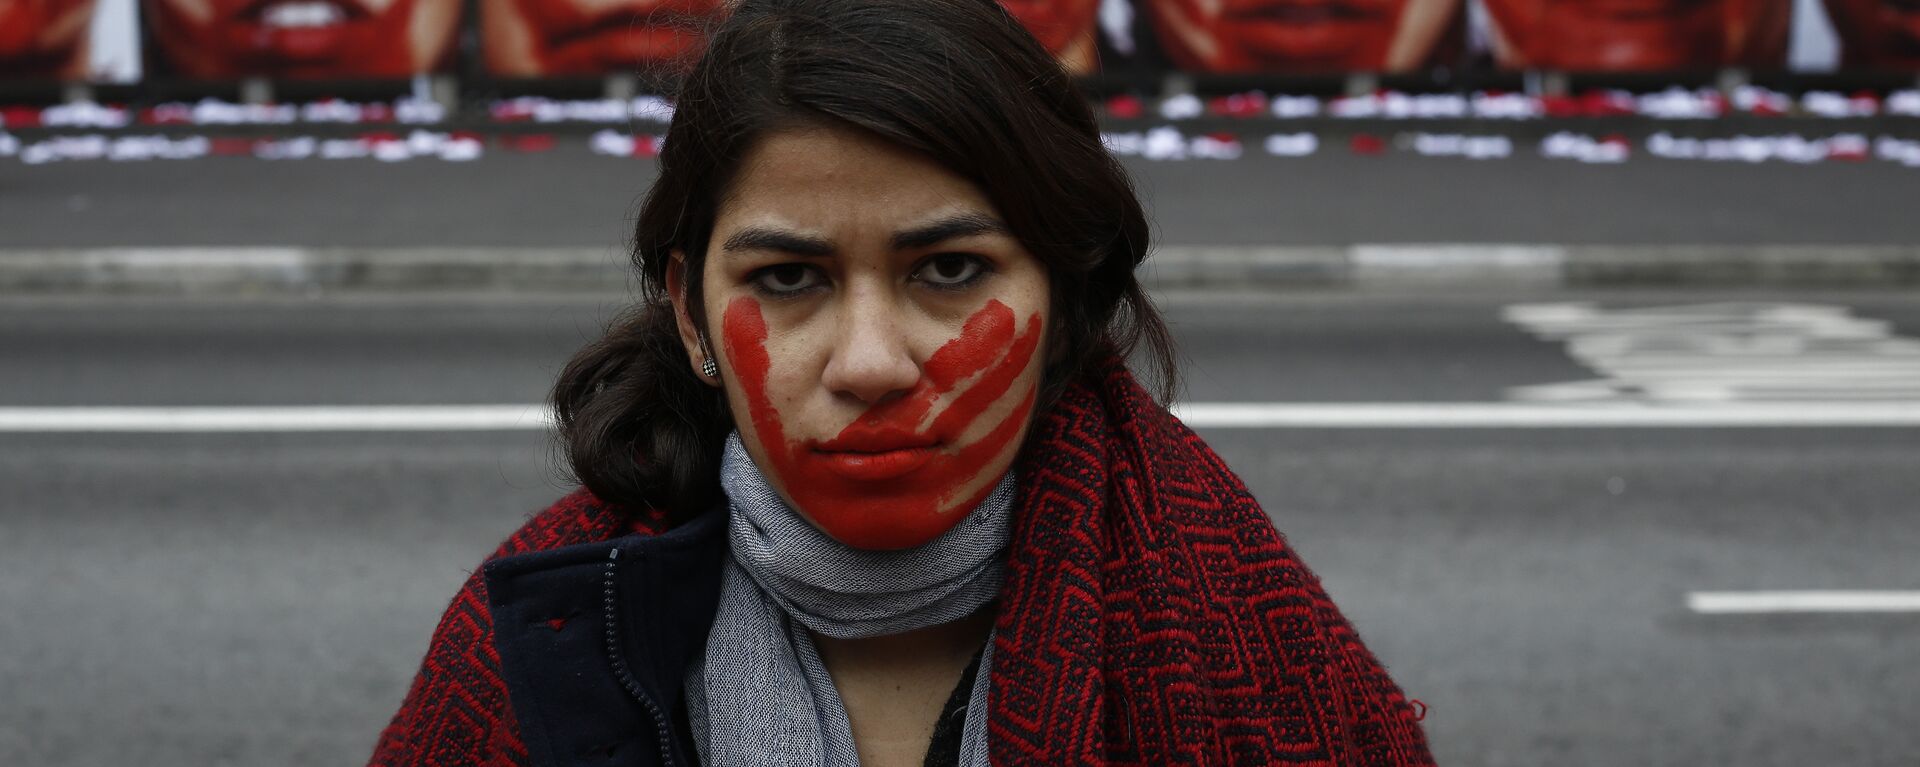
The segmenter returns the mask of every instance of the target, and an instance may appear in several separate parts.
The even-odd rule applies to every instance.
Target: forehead
[[[929,158],[866,133],[851,129],[822,127],[776,132],[756,142],[745,158],[717,212],[716,229],[771,223],[816,230],[823,234],[855,235],[869,228],[889,233],[900,226],[938,214],[975,213],[997,216],[994,206],[979,187]]]

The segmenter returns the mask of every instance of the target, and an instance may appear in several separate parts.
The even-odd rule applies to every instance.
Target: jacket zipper
[[[658,736],[658,745],[662,764],[671,767],[675,764],[671,755],[671,742],[672,730],[663,711],[639,686],[632,676],[619,648],[617,634],[615,582],[616,565],[620,549],[616,547],[610,551],[608,561],[604,564],[603,589],[603,616],[607,654],[617,681],[625,690],[649,712],[655,724]]]

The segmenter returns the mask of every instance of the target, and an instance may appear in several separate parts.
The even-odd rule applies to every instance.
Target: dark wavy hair
[[[994,0],[745,0],[712,30],[704,53],[685,76],[660,158],[660,173],[637,216],[632,257],[640,279],[641,301],[613,319],[605,336],[575,354],[550,394],[559,422],[558,440],[577,479],[603,500],[663,509],[685,518],[717,503],[719,454],[733,423],[722,391],[701,382],[688,364],[665,285],[673,251],[683,252],[688,306],[702,307],[701,275],[713,226],[739,162],[760,138],[776,131],[821,125],[865,131],[930,158],[983,189],[1019,241],[1047,267],[1053,322],[1039,405],[1046,406],[1092,361],[1114,354],[1145,358],[1164,402],[1178,389],[1169,330],[1134,276],[1149,246],[1149,226],[1127,174],[1104,148],[1089,104],[1057,62]],[[704,334],[706,317],[697,308],[690,315]]]

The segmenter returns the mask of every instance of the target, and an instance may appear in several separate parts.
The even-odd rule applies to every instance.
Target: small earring
[[[706,338],[702,335],[699,339],[699,346],[703,356],[703,360],[701,364],[701,374],[707,378],[714,378],[718,376],[718,367]]]

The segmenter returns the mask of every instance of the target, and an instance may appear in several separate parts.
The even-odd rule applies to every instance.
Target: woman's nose
[[[830,391],[851,396],[869,404],[875,404],[912,389],[919,381],[921,374],[919,365],[912,355],[902,315],[889,301],[878,299],[856,299],[844,307],[834,341],[832,355],[823,373],[823,383]]]

